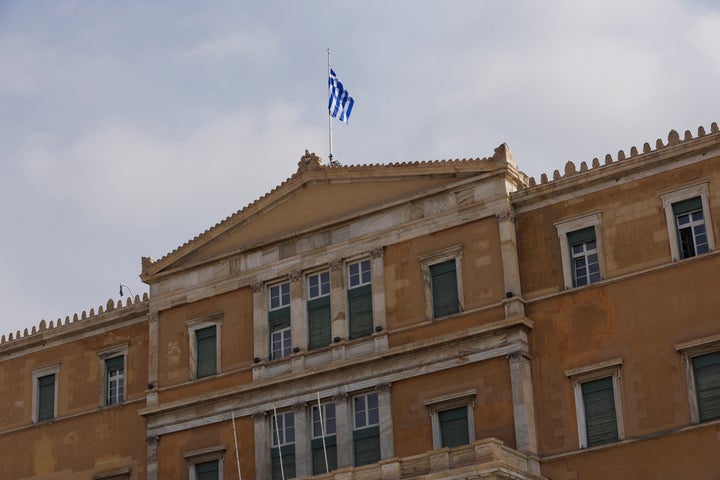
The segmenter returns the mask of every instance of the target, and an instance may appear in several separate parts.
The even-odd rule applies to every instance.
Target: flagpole
[[[332,122],[332,117],[329,107],[328,109],[328,114],[329,136],[329,164],[332,165],[333,163],[333,145]],[[328,79],[330,78],[331,62],[331,50],[329,46],[327,50],[328,58]]]
[[[234,414],[234,410],[231,410],[231,414],[232,422],[233,432],[235,447],[236,465],[237,463],[238,479],[242,480],[242,477],[240,467],[238,450],[238,446],[236,430]]]
[[[321,429],[321,433],[323,446],[324,456],[326,469],[326,473],[329,473],[329,467],[326,444],[325,433],[324,419],[323,417],[322,408],[319,391],[317,391],[317,395],[318,411]]]

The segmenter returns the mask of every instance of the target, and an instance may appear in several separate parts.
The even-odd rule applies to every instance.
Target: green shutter
[[[372,294],[371,285],[370,284],[348,290],[348,303],[349,317],[350,339],[354,339],[372,334],[373,324]]]
[[[380,460],[380,449],[379,426],[375,426],[359,430],[355,430],[353,434],[354,452],[355,466],[359,466],[376,463]]]
[[[282,480],[283,476],[282,477],[283,470],[285,479],[293,478],[296,476],[295,463],[295,448],[294,443],[290,445],[286,445],[282,447],[282,462],[283,468],[280,467],[280,450],[276,447],[271,449],[271,472],[272,480]]]
[[[700,196],[672,204],[673,213],[676,216],[688,213],[694,211],[702,209],[702,201]]]
[[[55,415],[54,407],[55,401],[55,373],[37,378],[38,398],[38,421],[44,421],[53,419]]]
[[[124,369],[124,358],[122,355],[115,357],[109,358],[105,360],[106,368],[108,372],[115,370]]]
[[[199,463],[195,465],[195,478],[198,480],[219,480],[219,464],[218,460],[213,460],[211,461]]]
[[[441,442],[441,447],[451,447],[469,444],[468,417],[467,410],[467,406],[460,407],[438,412],[438,419],[440,428]]]
[[[459,312],[458,291],[455,258],[447,261],[430,266],[433,307],[433,316],[436,318],[452,314]]]
[[[197,362],[196,369],[196,374],[197,378],[213,375],[217,373],[216,366],[217,353],[216,348],[216,325],[211,326],[195,330],[196,344],[196,358]]]
[[[581,386],[585,411],[586,428],[587,438],[587,446],[590,447],[618,441],[618,436],[612,376],[584,383]]]
[[[699,418],[701,422],[713,420],[720,418],[720,352],[699,356],[692,359],[692,363],[694,372],[697,402],[699,411]]]
[[[270,330],[273,331],[279,330],[290,326],[290,306],[275,310],[269,312],[269,322]]]
[[[331,340],[330,309],[330,297],[327,296],[308,301],[308,339],[309,337],[308,349],[312,350],[330,345]]]
[[[582,244],[596,240],[595,230],[595,226],[590,226],[582,229],[571,232],[567,234],[568,242],[571,248],[572,246]]]
[[[318,438],[311,441],[313,469],[313,475],[323,474],[326,473],[325,459],[325,455],[323,447],[323,442],[322,438]],[[325,437],[325,445],[327,452],[327,458],[329,467],[327,471],[332,471],[337,469],[337,458],[336,435]]]

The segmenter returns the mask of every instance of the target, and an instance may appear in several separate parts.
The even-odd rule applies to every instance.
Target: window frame
[[[267,309],[266,316],[268,335],[268,358],[270,361],[291,357],[293,348],[292,319],[291,305],[292,301],[292,289],[290,280],[281,280],[267,285]],[[282,335],[281,347],[277,356],[275,353],[273,336],[277,333]],[[287,316],[287,326],[272,327],[280,319],[286,318]],[[273,306],[273,291],[277,289],[277,296],[278,302],[276,306]],[[284,343],[286,334],[289,334],[289,347],[285,350]],[[288,292],[283,292],[285,287]]]
[[[474,409],[477,392],[476,388],[466,390],[428,399],[423,402],[428,409],[431,420],[432,436],[433,449],[443,448],[442,432],[439,415],[442,412],[462,407],[466,407],[467,413],[468,444],[472,444],[475,440],[474,415]]]
[[[331,281],[332,277],[331,272],[329,268],[322,269],[308,272],[304,274],[305,299],[307,338],[307,351],[318,350],[330,346],[332,342],[332,301],[331,297],[332,285]],[[316,345],[313,334],[314,332],[311,322],[314,318],[311,314],[321,309],[327,309],[327,318],[322,326],[326,326],[327,334],[323,342],[321,338]],[[318,277],[318,292],[315,296],[311,294],[312,289],[311,282],[313,277]],[[322,280],[322,275],[327,275],[327,283]],[[328,286],[326,292],[324,292],[324,286]]]
[[[335,401],[330,400],[321,403],[319,409],[317,404],[311,405],[309,418],[310,430],[311,469],[314,475],[324,474],[326,472],[320,470],[315,463],[315,452],[317,443],[322,443],[325,448],[334,448],[333,456],[328,451],[328,470],[331,471],[337,468],[337,438],[338,432],[337,405]],[[334,414],[333,418],[334,428],[333,432],[328,432],[328,421],[327,408],[331,405],[333,406]],[[322,423],[319,417],[317,422],[325,431],[321,430],[320,434],[316,434],[315,429],[316,420],[315,413],[320,411],[322,408]],[[324,457],[323,459],[323,467],[324,465]]]
[[[380,438],[380,396],[378,391],[369,391],[356,394],[351,397],[352,433],[352,450],[353,466],[358,466],[365,465],[371,463],[363,463],[358,465],[357,460],[357,456],[356,445],[359,440],[376,436],[378,444],[377,448],[378,456],[374,463],[382,459],[382,450]],[[358,427],[357,422],[356,399],[364,396],[365,402],[364,417],[366,424]],[[370,423],[370,411],[368,399],[371,395],[375,396],[377,404],[377,423]],[[371,434],[370,430],[377,431],[376,435]]]
[[[685,342],[675,345],[676,351],[680,354],[685,373],[686,385],[688,396],[688,400],[691,423],[695,424],[704,423],[700,419],[700,411],[696,387],[694,367],[693,366],[692,359],[706,355],[720,352],[720,334],[719,334]],[[716,421],[716,420],[707,420],[707,422]]]
[[[622,441],[625,437],[624,432],[623,413],[620,390],[620,382],[621,376],[620,372],[623,362],[622,358],[616,358],[610,360],[566,371],[565,374],[571,380],[574,396],[579,445],[581,449],[600,447],[613,444]],[[588,447],[588,434],[586,424],[585,403],[582,390],[582,385],[588,382],[603,379],[608,377],[612,378],[614,406],[618,440],[617,438],[617,442],[611,442],[591,447]]]
[[[665,213],[666,224],[669,238],[671,258],[674,262],[686,259],[680,258],[680,249],[676,219],[673,209],[673,205],[699,196],[701,200],[709,253],[715,250],[714,234],[713,230],[708,196],[709,196],[708,182],[704,182],[665,193],[660,196]],[[696,254],[692,258],[703,254]]]
[[[447,248],[418,257],[421,265],[423,276],[425,299],[425,312],[426,320],[435,320],[450,317],[461,313],[465,310],[464,293],[462,278],[462,259],[463,245],[457,245]],[[430,267],[453,259],[455,263],[456,282],[457,290],[458,311],[453,313],[435,317],[435,311],[433,297],[432,276]]]
[[[375,319],[373,303],[372,266],[372,259],[368,257],[363,257],[346,261],[345,268],[347,285],[346,289],[347,313],[347,333],[348,339],[353,340],[370,336],[373,332]],[[366,298],[365,297],[369,298],[370,305],[369,318],[370,326],[357,329],[359,333],[353,333],[353,318],[351,306],[354,299]],[[351,270],[354,265],[358,265],[358,282],[353,285]],[[363,279],[364,274],[367,274],[369,278],[365,282]],[[367,270],[363,270],[363,264],[367,264]],[[360,320],[356,319],[356,322]]]
[[[227,445],[221,444],[187,452],[182,455],[184,459],[188,462],[188,476],[189,480],[197,480],[195,467],[196,465],[212,461],[218,461],[218,478],[221,480],[224,478],[224,457],[227,449]]]
[[[221,366],[221,339],[222,313],[218,313],[195,319],[187,323],[189,342],[189,371],[191,380],[196,380],[213,377],[217,375],[222,371]],[[215,373],[198,377],[198,361],[197,342],[196,331],[213,326],[215,327]]]
[[[295,478],[297,470],[297,449],[296,444],[298,436],[297,433],[297,424],[294,410],[276,412],[272,412],[269,416],[270,426],[270,440],[269,444],[270,460],[270,478],[273,479],[273,468],[274,458],[278,457],[283,472],[285,469],[286,463],[285,459],[288,451],[292,450],[293,461],[292,465],[295,473],[291,476],[285,478]],[[292,430],[292,441],[287,441],[287,430],[288,432],[286,417],[291,417],[293,421]],[[277,417],[283,418],[283,424],[282,429],[278,426],[276,431]],[[282,441],[279,439],[281,430],[283,436]]]
[[[58,388],[60,367],[60,363],[56,363],[54,364],[38,368],[31,371],[32,383],[32,423],[35,424],[51,422],[58,418]],[[50,418],[45,418],[41,420],[39,417],[40,400],[39,395],[40,395],[39,380],[50,375],[54,375],[53,411],[53,416]]]
[[[100,374],[100,388],[99,405],[102,407],[113,407],[124,404],[127,399],[127,359],[129,344],[124,344],[98,352],[98,361]],[[106,361],[121,356],[123,357],[123,375],[122,382],[123,398],[117,403],[108,403],[110,381]]]
[[[565,289],[578,288],[583,288],[601,282],[605,279],[605,263],[603,251],[604,251],[601,232],[602,218],[601,212],[597,212],[570,219],[555,223],[555,226],[559,237],[564,283]],[[567,236],[577,231],[594,226],[595,236],[596,248],[600,273],[600,280],[597,282],[589,282],[584,285],[575,287],[574,273],[570,242]]]

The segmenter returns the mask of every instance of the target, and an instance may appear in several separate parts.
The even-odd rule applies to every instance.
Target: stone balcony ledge
[[[364,466],[343,468],[327,474],[306,477],[315,480],[398,480],[402,479],[429,480],[511,480],[546,480],[537,473],[537,460],[506,446],[497,438],[487,438],[468,445],[451,448],[444,448],[408,457],[385,459],[378,463]]]

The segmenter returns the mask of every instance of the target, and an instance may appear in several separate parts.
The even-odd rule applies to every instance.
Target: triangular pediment
[[[284,240],[288,238],[332,225],[436,191],[440,191],[465,179],[485,174],[505,166],[506,158],[496,158],[345,167],[339,166],[323,166],[319,158],[306,152],[300,163],[298,172],[274,190],[157,261],[143,259],[143,280],[151,282],[153,278],[205,264],[232,255]]]

